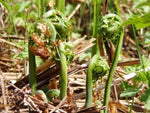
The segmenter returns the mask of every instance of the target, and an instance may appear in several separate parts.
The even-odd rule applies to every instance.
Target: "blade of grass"
[[[13,15],[11,11],[10,6],[5,2],[1,0],[0,1],[4,6],[7,10],[9,15],[9,19],[11,23],[12,23],[15,30],[16,35],[18,36],[18,32],[13,20]]]
[[[133,33],[134,34],[134,38],[136,45],[138,53],[139,58],[143,69],[145,73],[146,77],[148,81],[148,87],[150,87],[150,78],[148,74],[145,69],[145,66],[144,61],[142,57],[140,49],[139,44],[137,40],[136,33],[136,29],[134,25],[132,25]]]

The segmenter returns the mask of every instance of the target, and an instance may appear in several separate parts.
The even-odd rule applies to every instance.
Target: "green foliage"
[[[150,26],[150,18],[149,20],[150,16],[150,13],[148,13],[141,16],[137,15],[132,15],[132,17],[130,18],[121,25],[126,26],[131,24],[135,24],[136,28],[139,29],[144,28]]]
[[[133,83],[133,85],[129,84],[128,81],[123,81],[125,82],[122,82],[120,86],[122,90],[134,89],[138,86],[137,85],[136,83]]]
[[[148,83],[149,80],[147,79],[147,75],[150,79],[150,71],[146,72],[145,71],[141,71],[136,73],[137,75],[132,79],[135,81],[141,82]]]
[[[29,23],[27,25],[27,31],[29,32],[30,30],[28,26],[29,24],[29,27],[32,22],[36,20],[38,16],[37,13],[36,6],[33,6],[34,2],[25,0],[22,0],[18,2],[11,1],[6,3],[6,2],[0,0],[0,2],[4,5],[7,10],[9,14],[9,20],[11,20],[7,23],[10,23],[9,27],[7,28],[7,32],[8,30],[10,34],[14,34],[14,29],[15,31],[15,32],[18,36],[18,32],[16,26],[16,25],[20,25],[18,26],[21,27],[25,29],[25,22]],[[28,12],[26,11],[28,10],[31,9],[33,9]]]
[[[130,89],[123,91],[120,96],[121,97],[130,97],[135,96],[138,91],[138,89]]]
[[[16,35],[18,35],[18,33],[15,25],[14,24],[13,19],[14,21],[13,14],[11,8],[11,7],[7,2],[0,0],[0,4],[1,2],[3,6],[7,9],[9,17],[10,22],[9,23],[13,26],[9,26],[7,29],[7,30],[9,34],[12,30],[13,27],[15,30]]]
[[[90,58],[91,57],[91,53],[90,52],[86,52],[86,53],[81,54],[79,58],[79,62],[81,62],[85,59],[89,57]]]
[[[49,89],[48,88],[48,87],[44,86],[40,88],[46,95],[46,93]]]
[[[16,3],[15,5],[15,9],[18,10],[18,13],[22,13],[25,8],[29,8],[30,7],[32,2],[31,1],[21,0],[21,1]]]
[[[52,90],[48,90],[46,93],[47,98],[51,101],[52,101],[59,96],[60,92],[58,89],[50,89]]]
[[[142,68],[142,67],[139,63],[138,65],[126,66],[126,68],[125,72],[129,73],[136,72],[140,71]],[[143,55],[142,57],[144,64],[144,66],[145,68],[150,67],[150,60]]]
[[[25,60],[23,59],[28,58],[28,43],[23,44],[25,45],[20,44],[24,47],[23,51],[19,54],[14,55],[13,58],[20,58],[21,60]]]
[[[120,17],[118,15],[114,14],[108,14],[104,16],[100,19],[99,24],[99,28],[98,32],[100,36],[101,36],[105,39],[107,40],[108,39],[117,40],[115,39],[119,38],[122,31],[122,29],[121,25],[122,21]]]
[[[107,72],[109,68],[108,64],[107,63],[106,59],[103,59],[103,58],[98,55],[100,54],[97,54],[93,56],[91,60],[89,65],[90,67],[89,66],[88,71],[92,70],[90,71],[92,71],[92,79],[94,83],[99,79],[97,78],[104,76]],[[90,73],[88,72],[88,74]]]
[[[60,62],[60,59],[59,52],[63,52],[63,53],[66,57],[67,64],[69,65],[74,58],[75,54],[72,52],[73,44],[70,42],[61,42],[61,45],[58,46],[61,46],[60,51],[58,52],[56,47],[55,50],[56,48],[55,53],[53,56],[53,58],[56,62]]]
[[[149,76],[150,78],[150,71],[147,72],[143,71],[145,70],[141,71],[142,67],[141,65],[134,65],[130,66],[127,66],[125,71],[128,73],[131,73],[136,72],[137,75],[133,78],[134,82],[143,82],[147,83],[148,81],[147,76]],[[150,67],[150,60],[148,59],[143,55],[142,58],[144,63],[144,67],[146,68]]]
[[[141,96],[140,101],[145,102],[145,108],[148,110],[150,110],[150,106],[149,108],[150,102],[150,89],[146,89],[148,90],[145,90],[144,94]]]
[[[150,4],[150,1],[148,0],[134,0],[133,8],[134,10],[138,8],[139,9],[143,12],[148,13],[150,10],[150,6],[149,8]]]
[[[65,16],[69,16],[69,14],[71,14],[75,7],[73,4],[67,4],[65,12]]]
[[[145,36],[141,43],[139,44],[142,44],[144,46],[149,46],[150,44],[150,32],[146,32],[145,35]]]
[[[69,40],[69,38],[71,30],[71,25],[70,24],[66,19],[62,13],[57,10],[50,10],[44,14],[44,18],[49,19],[50,23],[51,21],[54,26],[56,30],[57,34],[57,39],[64,40]]]
[[[93,59],[93,58],[97,60],[94,62],[93,63],[93,72],[92,76],[93,82],[96,82],[97,81],[99,77],[103,77],[108,71],[109,67],[107,63],[106,59],[101,58],[99,55],[95,55],[92,59]]]

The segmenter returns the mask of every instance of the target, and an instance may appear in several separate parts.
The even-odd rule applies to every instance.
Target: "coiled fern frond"
[[[55,28],[52,23],[47,20],[44,19],[36,22],[35,23],[33,27],[33,29],[31,29],[31,35],[30,33],[31,41],[30,49],[33,53],[33,54],[38,56],[42,59],[44,60],[48,59],[50,55],[49,53],[48,46],[50,46],[54,41],[55,43],[56,36],[56,32]]]
[[[118,15],[114,14],[108,14],[104,16],[100,19],[99,24],[98,31],[100,36],[102,36],[105,40],[110,39],[113,41],[114,40],[118,38],[119,38],[123,28],[122,27],[121,25],[122,21],[120,17]]]
[[[60,11],[56,10],[50,10],[44,14],[44,18],[49,19],[49,21],[51,21],[55,27],[55,28],[57,32],[57,39],[64,40],[69,40],[70,33],[71,29],[71,24],[69,22]]]
[[[104,59],[97,54],[98,55],[95,55],[92,59],[92,64],[89,65],[92,65],[92,81],[95,82],[97,81],[99,77],[103,77],[108,71],[109,67],[107,62],[106,59]]]

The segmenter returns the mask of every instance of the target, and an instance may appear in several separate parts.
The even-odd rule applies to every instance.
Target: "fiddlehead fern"
[[[32,44],[30,45],[30,49],[34,54],[35,55],[40,56],[41,59],[45,60],[49,58],[50,54],[49,55],[49,50],[46,48],[49,46],[55,41],[56,37],[56,31],[53,25],[47,20],[41,20],[37,22],[34,25],[34,27],[31,34]]]
[[[55,63],[59,63],[60,67],[60,87],[61,85],[60,92],[60,99],[62,99],[66,96],[67,88],[67,64],[68,64],[73,60],[74,56],[73,52],[71,51],[72,47],[72,44],[68,42],[69,40],[70,35],[71,27],[70,23],[65,19],[62,13],[57,10],[51,10],[44,14],[44,18],[46,18],[35,23],[35,26],[32,32],[31,36],[32,42],[32,46],[31,44],[30,49],[35,55],[40,56],[41,59],[46,60],[50,57],[50,52],[51,54],[51,58],[52,58],[57,62]]]
[[[54,26],[49,22],[45,20],[41,20],[34,23],[33,28],[32,27],[29,39],[29,68],[30,66],[29,71],[30,75],[29,76],[29,82],[30,86],[33,90],[33,94],[35,93],[36,89],[36,70],[35,55],[40,57],[41,59],[45,60],[49,58],[50,54],[49,53],[49,49],[48,51],[47,46],[51,43],[55,41],[56,36],[56,32]]]
[[[56,30],[56,45],[54,44],[55,45],[53,49],[54,51],[54,57],[53,57],[58,64],[58,60],[59,61],[60,69],[60,83],[59,81],[60,87],[60,99],[62,99],[66,96],[67,92],[67,66],[68,62],[70,62],[73,58],[74,57],[73,52],[69,51],[71,50],[71,46],[68,43],[70,35],[71,27],[70,23],[66,20],[62,13],[57,10],[52,10],[48,11],[48,12],[44,14],[44,18],[49,19],[47,20],[51,21],[54,26]]]
[[[92,78],[93,82],[96,82],[97,81],[99,77],[103,77],[107,72],[109,68],[108,64],[106,60],[107,59],[104,59],[98,55],[96,55],[96,60],[94,61],[97,61],[93,63],[93,74]]]
[[[61,40],[65,40],[68,41],[69,39],[71,28],[71,27],[70,23],[69,23],[61,12],[57,10],[51,10],[49,11],[44,14],[44,18],[49,19],[49,21],[51,21],[53,25],[54,25],[57,32],[57,37],[56,35],[57,39]]]
[[[119,38],[120,38],[120,34],[121,34],[123,28],[120,26],[122,22],[121,18],[117,15],[115,14],[108,14],[104,16],[100,19],[99,24],[99,28],[98,26],[99,30],[98,31],[101,36],[106,40],[111,39],[113,41]]]
[[[86,84],[86,105],[84,106],[88,107],[92,106],[92,91],[93,83],[95,83],[98,79],[100,77],[104,76],[107,72],[109,68],[109,67],[105,59],[101,59],[103,58],[98,55],[100,54],[97,54],[93,56],[90,62],[87,73]]]
[[[100,26],[99,31],[100,35],[107,41],[108,39],[117,40],[117,43],[115,52],[115,56],[112,63],[111,68],[110,68],[107,80],[105,89],[104,102],[104,107],[105,105],[108,109],[108,105],[110,94],[111,86],[114,72],[117,65],[120,52],[122,44],[123,38],[123,27],[121,26],[122,22],[121,18],[118,15],[114,14],[109,14],[102,17],[101,21],[100,19],[99,28]],[[107,112],[107,111],[108,110],[104,111]]]

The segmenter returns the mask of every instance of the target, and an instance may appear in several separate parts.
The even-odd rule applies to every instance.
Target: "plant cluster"
[[[27,57],[26,53],[28,52],[29,62],[29,84],[32,89],[32,93],[39,99],[45,102],[52,101],[56,98],[59,98],[61,101],[67,94],[67,68],[74,58],[74,54],[72,50],[74,44],[70,42],[70,37],[72,30],[81,32],[84,29],[80,29],[82,19],[79,19],[77,27],[77,30],[72,29],[71,22],[75,23],[75,18],[70,21],[66,20],[65,13],[69,14],[70,11],[65,11],[65,0],[39,0],[27,1],[23,0],[17,3],[16,4],[16,0],[14,4],[14,10],[9,3],[8,5],[5,1],[0,0],[0,3],[2,3],[8,11],[9,19],[10,21],[6,24],[11,24],[11,26],[6,28],[8,34],[13,34],[17,35],[21,32],[23,32],[23,35],[27,38],[28,36],[28,44],[26,42],[26,38],[23,44],[25,47],[24,51],[17,56]],[[106,110],[103,112],[107,112],[110,106],[109,105],[110,99],[111,87],[115,72],[118,62],[123,40],[124,36],[124,26],[131,25],[132,30],[130,30],[134,39],[137,50],[141,64],[134,66],[125,66],[127,73],[135,72],[136,76],[132,80],[132,86],[128,81],[122,82],[121,87],[123,91],[120,95],[121,98],[125,98],[128,103],[128,99],[131,98],[133,103],[129,104],[130,110],[131,113],[132,111],[135,96],[139,93],[144,83],[148,84],[144,94],[141,94],[140,100],[145,103],[145,108],[149,111],[150,98],[149,94],[150,90],[150,71],[145,70],[150,66],[150,61],[146,57],[141,54],[140,46],[149,50],[150,38],[149,28],[150,24],[150,0],[133,0],[133,6],[131,11],[127,15],[128,18],[124,23],[121,18],[121,14],[119,8],[119,4],[117,0],[113,1],[113,0],[110,1],[104,0],[103,8],[103,14],[100,13],[100,9],[102,6],[102,1],[98,0],[87,0],[83,5],[79,14],[81,18],[86,6],[90,9],[90,15],[94,16],[90,18],[93,23],[88,23],[88,25],[91,24],[93,28],[93,34],[91,34],[95,39],[94,45],[91,50],[88,50],[90,53],[84,55],[79,58],[80,61],[88,56],[91,56],[87,71],[86,82],[86,100],[85,107],[92,107],[93,97],[93,84],[96,84],[98,80],[106,75],[107,77],[104,95],[103,105],[106,106]],[[60,68],[60,76],[59,83],[60,89],[49,89],[36,90],[37,87],[36,78],[37,57],[34,56],[38,56],[44,62],[50,59],[54,61],[56,65]],[[71,10],[76,7],[70,4],[66,8]],[[144,40],[139,43],[138,37],[143,36]],[[93,4],[95,8],[91,9],[89,4]],[[112,45],[115,48],[113,52],[111,50]],[[12,15],[17,9],[16,15]],[[18,30],[19,26],[22,31],[19,31]],[[127,0],[124,0],[123,3]],[[28,51],[27,48],[27,44],[28,46]],[[100,52],[103,51],[103,54]],[[54,5],[56,2],[56,6]]]

